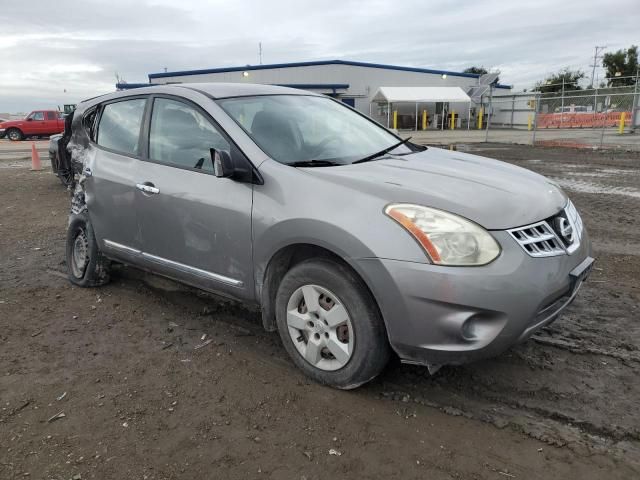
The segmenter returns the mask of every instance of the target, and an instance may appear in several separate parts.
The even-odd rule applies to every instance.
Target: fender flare
[[[354,259],[374,256],[373,252],[359,239],[347,231],[333,224],[311,219],[290,219],[273,226],[258,237],[254,239],[254,270],[255,296],[262,310],[263,325],[267,331],[273,331],[275,327],[272,301],[277,285],[271,284],[270,280],[275,259],[279,258],[279,254],[294,247],[307,248],[314,248],[328,253],[338,258],[350,267],[362,280],[367,287],[371,290],[369,283]],[[277,272],[276,277],[283,275],[287,270]],[[299,233],[291,236],[291,232]]]

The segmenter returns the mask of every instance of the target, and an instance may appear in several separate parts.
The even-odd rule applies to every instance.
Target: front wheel
[[[10,128],[6,133],[7,138],[12,141],[19,141],[23,139],[24,137],[23,133],[18,129],[16,128]]]
[[[276,299],[276,318],[279,332],[284,345],[295,364],[315,381],[341,389],[352,389],[364,384],[379,374],[389,360],[389,347],[383,321],[373,297],[359,277],[347,267],[328,259],[312,259],[294,266],[284,277],[279,287]]]
[[[66,259],[68,271],[68,277],[71,282],[82,287],[90,287],[99,286],[108,283],[109,279],[110,262],[100,251],[97,244],[91,223],[86,213],[72,214],[68,227],[66,245]]]

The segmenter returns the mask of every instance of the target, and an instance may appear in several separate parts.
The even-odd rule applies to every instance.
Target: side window
[[[182,102],[163,98],[155,98],[150,125],[149,154],[150,159],[156,161],[180,167],[197,168],[209,172],[214,172],[210,154],[210,148],[230,151],[230,144],[224,138],[213,124],[196,109]]]
[[[49,112],[46,112],[47,120],[56,120],[56,116],[55,112],[51,111],[47,111]]]
[[[44,112],[40,111],[36,112],[34,112],[29,116],[35,121],[43,121],[44,119]]]
[[[127,100],[111,103],[105,105],[99,122],[96,141],[98,145],[118,151],[126,154],[135,155],[138,153],[138,146],[142,122],[146,99],[138,99]]]
[[[97,112],[97,107],[95,107],[84,114],[83,121],[83,127],[86,133],[90,140],[95,142],[95,127]]]

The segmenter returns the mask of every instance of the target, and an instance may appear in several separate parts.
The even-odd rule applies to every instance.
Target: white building
[[[352,106],[361,112],[383,121],[388,115],[384,104],[371,103],[379,87],[459,87],[468,92],[479,83],[479,75],[441,70],[370,63],[342,60],[326,60],[305,62],[262,65],[251,65],[235,67],[155,73],[149,74],[149,83],[156,84],[206,82],[242,82],[279,85],[304,89],[333,96]],[[399,103],[392,106],[393,110],[398,112],[398,128],[413,128],[416,119],[415,115],[416,105],[412,103]],[[434,116],[448,110],[448,106],[442,102],[420,105],[420,112],[427,110],[431,127]],[[472,103],[469,111],[456,113],[464,123],[477,105]],[[118,84],[117,88],[132,88],[141,84]],[[497,84],[496,88],[507,92],[511,90],[510,86]]]

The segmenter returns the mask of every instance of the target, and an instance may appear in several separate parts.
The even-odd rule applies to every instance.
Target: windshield
[[[277,161],[287,164],[316,161],[328,163],[348,164],[373,154],[398,143],[399,139],[385,129],[343,105],[326,97],[298,95],[267,95],[269,96],[240,97],[218,100],[219,105],[245,130],[264,152]],[[394,148],[392,153],[407,153],[413,151],[404,145]]]

